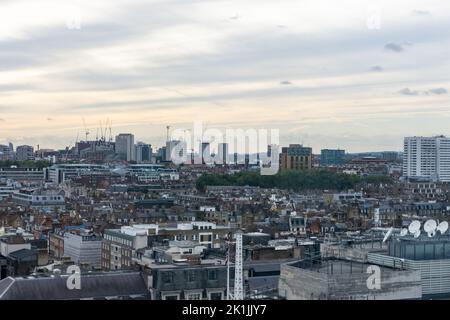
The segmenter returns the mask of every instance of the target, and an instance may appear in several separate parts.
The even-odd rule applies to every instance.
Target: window
[[[196,279],[196,275],[195,271],[188,271],[188,282],[194,282]]]
[[[190,294],[187,295],[187,300],[201,300],[201,293],[192,293]]]
[[[217,280],[218,278],[218,274],[217,270],[208,270],[208,280]]]
[[[213,292],[215,293],[211,293],[210,296],[210,300],[222,300],[222,293],[220,292]]]
[[[173,280],[174,276],[172,272],[164,272],[162,275],[163,284],[164,283],[173,283]]]

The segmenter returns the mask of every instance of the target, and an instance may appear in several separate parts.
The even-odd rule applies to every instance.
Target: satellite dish
[[[447,221],[444,221],[440,223],[439,224],[437,227],[438,232],[439,231],[441,235],[445,233],[448,229],[449,225]]]
[[[428,233],[428,237],[432,238],[433,237],[436,235],[436,231],[434,230]]]
[[[393,229],[395,228],[391,227],[386,234],[383,240],[383,243],[387,241],[391,235],[393,231]]]
[[[408,229],[406,228],[402,228],[401,233],[400,231],[400,236],[406,236],[408,233]]]
[[[408,229],[411,234],[415,234],[419,229],[420,231],[421,223],[418,221],[417,220],[413,221],[409,226]]]
[[[427,220],[424,225],[424,231],[428,233],[430,233],[436,230],[437,226],[437,224],[435,220],[429,219],[431,220]]]
[[[418,230],[414,233],[414,238],[418,238],[419,237],[421,233],[420,229]]]

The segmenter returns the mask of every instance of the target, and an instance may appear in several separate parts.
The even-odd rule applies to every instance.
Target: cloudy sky
[[[175,128],[189,128],[194,121],[201,121],[210,128],[279,128],[281,144],[304,143],[317,152],[322,148],[344,148],[349,151],[386,150],[401,150],[403,136],[414,135],[450,134],[450,2],[443,0],[372,1],[350,0],[333,1],[315,0],[82,0],[76,1],[54,0],[0,0],[0,143],[29,144],[55,148],[73,144],[84,137],[83,117],[93,139],[99,126],[108,119],[112,122],[113,135],[122,132],[133,132],[137,139],[160,146],[165,138],[165,125]]]

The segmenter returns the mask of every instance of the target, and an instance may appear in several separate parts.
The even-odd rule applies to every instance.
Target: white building
[[[135,159],[134,134],[118,134],[120,135],[116,136],[115,143],[115,149],[116,153],[121,157],[121,159],[128,161],[134,161]]]
[[[173,140],[166,142],[165,156],[165,160],[174,162],[178,161],[179,163],[187,161],[187,145],[185,141]]]
[[[43,175],[46,181],[50,181],[56,184],[60,184],[64,183],[72,177],[78,177],[83,175],[87,175],[104,174],[110,173],[111,169],[104,165],[90,164],[79,163],[81,164],[57,164],[50,167],[44,168]]]
[[[82,229],[80,235],[67,232],[64,235],[64,255],[71,258],[74,263],[78,265],[85,265],[93,269],[97,269],[101,267],[102,239],[102,238],[86,231]]]
[[[437,181],[450,182],[450,138],[442,136],[436,136],[434,137],[405,137],[404,142],[403,169],[403,176],[409,179],[416,179]]]
[[[65,209],[65,194],[63,190],[57,189],[30,188],[22,188],[13,192],[12,197],[13,202],[26,207],[38,209],[54,209],[56,208],[61,209]]]

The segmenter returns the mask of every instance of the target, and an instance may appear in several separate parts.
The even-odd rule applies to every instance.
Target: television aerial
[[[437,231],[439,231],[441,235],[445,233],[448,229],[449,225],[447,221],[444,221],[440,223],[439,224],[437,227]]]
[[[400,233],[400,237],[401,235],[402,237],[407,235],[408,233],[408,229],[406,228],[402,228]]]
[[[383,243],[387,241],[391,235],[393,231],[394,228],[392,226],[387,232],[383,240]]]
[[[415,235],[418,230],[420,231],[421,223],[418,221],[416,220],[412,222],[408,227],[408,229],[410,233]]]
[[[434,236],[436,232],[437,224],[435,220],[431,219],[429,220],[427,220],[424,225],[424,231],[427,233],[429,237],[433,237]]]

